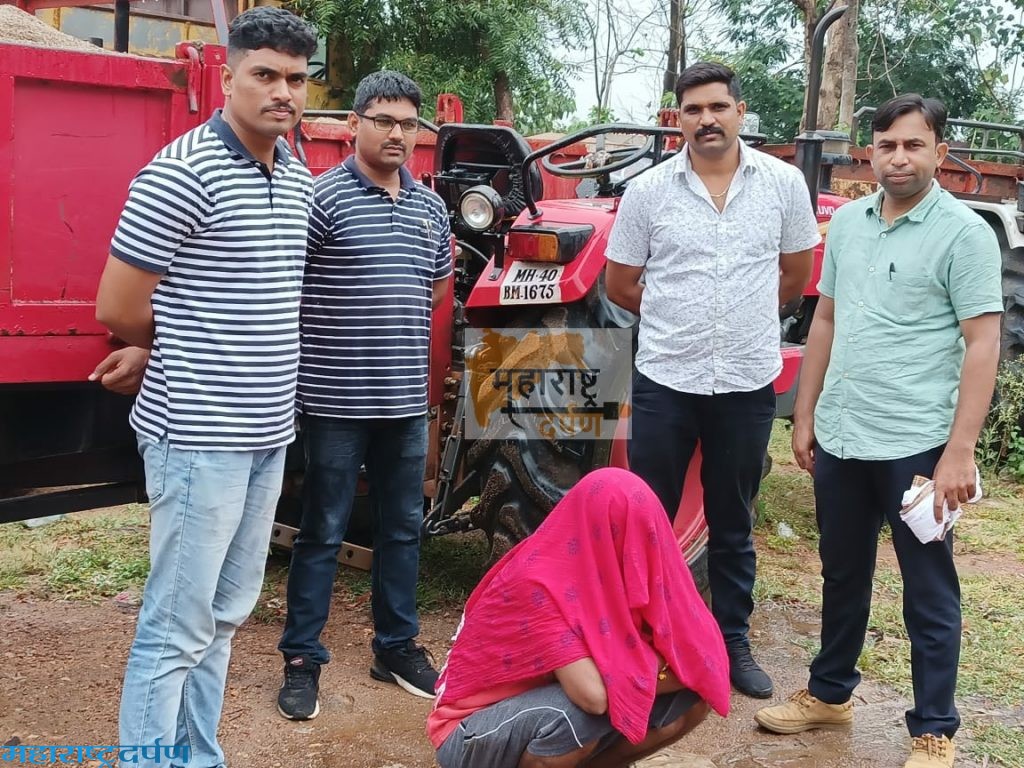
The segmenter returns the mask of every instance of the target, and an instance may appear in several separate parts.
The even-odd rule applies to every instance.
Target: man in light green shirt
[[[915,705],[905,716],[914,746],[905,768],[946,767],[954,765],[953,737],[961,721],[954,702],[961,633],[960,588],[953,560],[952,534],[923,545],[900,517],[903,494],[917,474],[935,479],[935,520],[942,520],[943,503],[953,510],[975,493],[974,448],[992,397],[998,359],[1002,304],[1000,251],[994,233],[980,217],[944,190],[933,179],[949,148],[942,139],[947,114],[941,102],[909,93],[888,101],[875,113],[869,156],[881,191],[841,207],[831,221],[819,290],[821,295],[808,340],[794,415],[793,448],[799,465],[813,474],[824,584],[820,651],[811,666],[809,684],[786,704],[763,709],[754,717],[764,728],[784,734],[851,722],[851,693],[861,679],[855,664],[863,647],[869,613],[878,533],[888,520],[904,583],[904,615],[910,642]]]

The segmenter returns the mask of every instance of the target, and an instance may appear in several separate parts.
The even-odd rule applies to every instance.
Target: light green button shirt
[[[821,447],[833,456],[869,460],[888,460],[914,455],[944,444],[950,436],[965,348],[959,321],[1002,310],[1000,249],[993,230],[974,212],[935,183],[922,202],[888,226],[880,216],[882,191],[839,207],[831,221],[818,291],[835,300],[835,335],[823,390],[815,410],[815,435]]]

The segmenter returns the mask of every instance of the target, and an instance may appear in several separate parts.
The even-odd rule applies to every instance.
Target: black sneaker
[[[316,718],[320,710],[318,697],[320,670],[320,665],[312,661],[308,655],[300,655],[286,660],[284,672],[284,683],[279,692],[278,701],[278,711],[285,718],[291,720],[310,720]]]
[[[432,665],[425,648],[417,645],[410,638],[405,645],[383,649],[376,653],[370,672],[372,678],[381,681],[395,683],[408,692],[419,697],[430,699],[435,698],[435,686],[439,675]]]
[[[773,685],[770,678],[752,657],[749,647],[743,646],[732,646],[727,648],[730,664],[730,679],[733,687],[741,693],[753,698],[764,699],[770,698],[773,694]]]

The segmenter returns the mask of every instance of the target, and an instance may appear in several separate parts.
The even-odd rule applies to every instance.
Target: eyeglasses
[[[403,133],[416,133],[419,129],[419,123],[417,119],[407,119],[399,121],[389,116],[381,115],[372,116],[356,112],[357,116],[367,120],[371,120],[375,128],[380,131],[390,133],[396,124],[400,126]]]

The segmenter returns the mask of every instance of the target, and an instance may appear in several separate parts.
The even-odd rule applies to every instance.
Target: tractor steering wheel
[[[553,163],[548,155],[541,158],[542,167],[552,175],[568,178],[591,178],[603,176],[625,168],[650,155],[656,138],[650,135],[641,147],[635,148],[628,147],[607,151],[600,147],[602,137],[598,138],[599,148],[576,160],[563,163]]]
[[[677,128],[644,125],[611,123],[593,126],[564,137],[533,152],[523,160],[523,173],[524,177],[533,163],[540,161],[544,169],[553,175],[570,178],[601,178],[648,158],[654,166],[666,158],[665,139],[682,137]],[[549,157],[566,148],[592,137],[601,137],[598,141],[599,149],[582,158],[562,163],[551,163]],[[629,147],[607,151],[603,149],[602,137],[611,134],[617,134],[647,137],[644,143],[636,148]],[[525,202],[533,217],[537,215],[536,201],[533,197],[532,190],[527,190]]]

